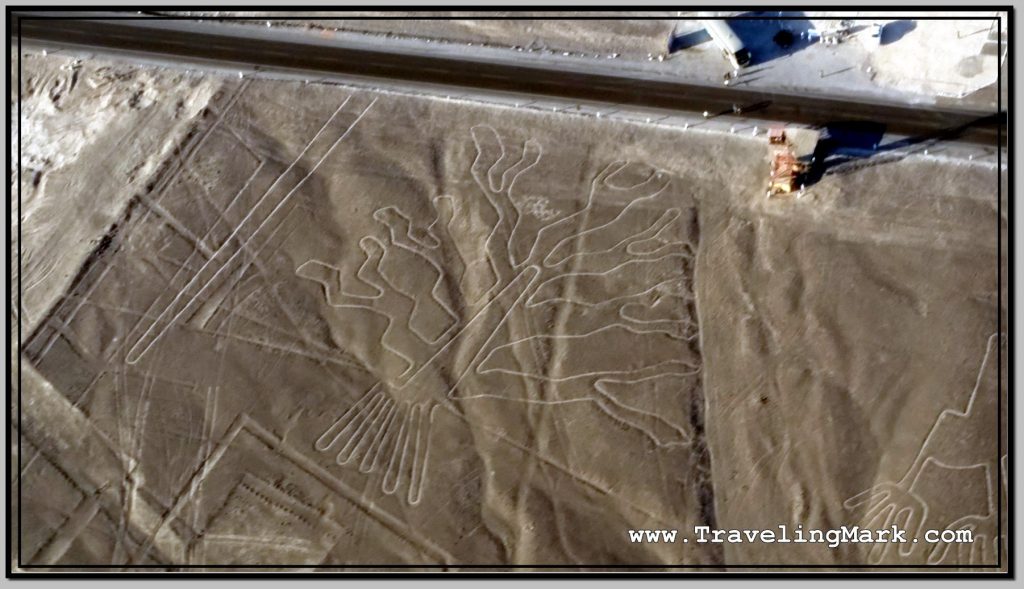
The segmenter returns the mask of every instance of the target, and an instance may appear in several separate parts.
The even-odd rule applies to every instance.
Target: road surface
[[[428,49],[390,48],[378,42],[361,44],[296,31],[221,23],[209,20],[161,19],[99,13],[24,13],[13,15],[11,35],[61,46],[106,49],[130,53],[299,71],[338,74],[418,83],[441,84],[462,88],[611,103],[619,105],[714,114],[740,114],[764,120],[824,127],[832,124],[868,122],[885,127],[885,132],[916,138],[946,138],[988,146],[1005,145],[1005,113],[991,114],[943,108],[839,99],[821,96],[797,95],[694,84],[637,73],[610,72],[592,64],[573,65],[478,58],[470,56],[441,55]]]

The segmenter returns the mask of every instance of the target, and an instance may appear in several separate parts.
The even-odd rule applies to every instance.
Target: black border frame
[[[1011,451],[1007,463],[1007,554],[1004,562],[1001,542],[997,542],[997,564],[968,567],[953,565],[727,565],[433,565],[161,565],[21,565],[21,541],[15,558],[12,547],[15,532],[12,520],[11,474],[12,454],[6,451],[7,578],[165,578],[169,575],[196,578],[308,577],[321,578],[439,577],[486,578],[509,576],[560,578],[611,576],[627,578],[689,578],[741,576],[751,578],[825,578],[862,576],[897,578],[1014,578],[1013,464]],[[346,13],[376,10],[424,12],[454,10],[473,13],[478,20],[515,20],[516,16],[489,16],[485,13],[502,10],[535,13],[590,10],[602,14],[582,16],[549,15],[543,18],[555,20],[612,20],[619,11],[605,7],[569,6],[496,6],[484,7],[436,5],[351,6],[342,8],[320,5],[287,7],[259,6],[225,6],[233,12],[253,10],[289,12],[330,9]],[[82,16],[19,16],[17,29],[18,113],[17,301],[18,307],[17,344],[17,408],[18,462],[22,462],[21,444],[22,334],[20,314],[22,289],[21,212],[21,109],[22,57],[21,20],[88,19]],[[864,9],[898,19],[901,11],[930,12],[953,10],[960,12],[1004,12],[1007,20],[1006,67],[1009,72],[1008,99],[1013,103],[1014,87],[1012,71],[1014,54],[1013,25],[1015,13],[1014,5],[989,5],[966,7],[811,5],[784,6],[786,11],[836,11]],[[97,17],[109,20],[202,20],[225,21],[344,20],[350,17],[268,16],[179,16],[155,14],[159,11],[212,9],[217,6],[147,6],[145,13]],[[1007,322],[1007,436],[1009,451],[1015,447],[1013,424],[1013,316],[1014,268],[1008,263]],[[1002,124],[997,131],[997,332],[1003,332],[1002,270],[1003,266],[1002,211]],[[60,13],[97,11],[130,12],[126,6],[73,6],[59,7],[5,6],[8,45],[11,49],[13,15],[24,11]],[[1007,205],[1007,263],[1013,258],[1013,223],[1014,165],[1011,158],[1007,171],[1008,196]],[[1005,111],[1002,99],[1002,66],[997,72],[997,114],[1006,113],[1008,159],[1013,157],[1014,145],[1012,108]],[[451,20],[452,16],[353,16],[363,20]],[[12,442],[12,382],[8,381],[5,394],[8,417],[5,431],[8,443]],[[12,302],[12,253],[16,237],[8,235],[7,300]],[[766,10],[767,6],[687,6],[687,10]],[[990,20],[990,17],[950,16],[913,16],[914,20]],[[630,12],[671,12],[672,6],[630,6]],[[9,182],[5,204],[9,229],[11,225],[11,186]],[[11,108],[7,109],[7,145],[13,142]],[[21,529],[21,480],[19,476],[17,530]],[[6,63],[8,96],[12,88],[12,61]],[[999,52],[1003,54],[1003,19],[998,18]],[[1003,419],[1002,394],[997,396],[997,419]],[[12,350],[6,355],[7,373],[12,378]],[[740,18],[765,20],[789,18],[760,15]],[[997,484],[997,509],[1002,509],[1002,486]],[[998,354],[997,368],[1001,391],[1002,354]],[[1001,430],[996,440],[1000,460],[1003,453]],[[322,572],[287,572],[291,569],[329,569]],[[12,313],[7,314],[7,334],[12,334]],[[14,178],[10,157],[6,162],[8,178]],[[629,16],[633,19],[662,19],[662,16]],[[1002,517],[998,517],[997,528],[1002,536]],[[964,568],[993,570],[957,572]],[[53,569],[69,569],[77,572],[57,572]]]

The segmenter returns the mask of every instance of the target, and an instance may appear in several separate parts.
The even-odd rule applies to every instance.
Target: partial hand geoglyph
[[[1006,555],[1005,533],[999,534],[997,519],[1001,516],[997,499],[997,485],[1002,485],[1002,496],[1006,499],[1006,454],[998,459],[995,441],[977,435],[997,422],[998,381],[996,356],[1005,348],[1006,335],[997,333],[989,337],[974,387],[963,409],[952,408],[942,411],[926,438],[912,465],[900,480],[883,482],[848,499],[844,504],[848,510],[862,511],[861,526],[871,529],[884,529],[894,525],[906,530],[908,537],[921,538],[925,529],[971,530],[975,539],[972,543],[928,542],[874,545],[868,553],[869,562],[877,564],[889,559],[925,561],[929,564],[954,564],[971,565],[996,564],[1000,543]],[[959,501],[962,512],[950,518],[931,509],[926,494],[940,492],[944,494],[959,493],[960,489],[932,489],[931,481],[947,481],[947,474],[957,471],[969,481],[977,481],[984,488],[986,501],[982,504]]]

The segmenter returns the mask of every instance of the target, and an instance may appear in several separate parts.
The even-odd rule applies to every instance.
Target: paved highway
[[[537,60],[490,59],[410,49],[410,43],[387,45],[378,40],[364,44],[292,30],[246,26],[209,21],[138,18],[119,19],[107,13],[15,13],[11,28],[12,35],[62,46],[91,48],[209,62],[377,78],[385,80],[445,85],[476,90],[506,92],[670,110],[719,114],[740,114],[764,120],[819,126],[837,123],[866,122],[885,125],[885,132],[913,137],[941,137],[990,146],[996,145],[998,128],[1005,125],[1005,113],[990,115],[971,111],[790,94],[694,84],[615,69],[613,73],[594,64],[541,63]],[[1001,142],[1005,146],[1005,126]]]

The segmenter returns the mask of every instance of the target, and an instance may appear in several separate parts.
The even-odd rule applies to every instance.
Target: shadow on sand
[[[881,45],[888,45],[897,42],[908,33],[916,29],[916,22],[912,20],[899,20],[887,24],[882,28],[880,42]]]
[[[701,29],[687,33],[671,36],[668,45],[668,52],[672,53],[690,48],[712,40],[710,36],[705,29]]]
[[[827,175],[842,175],[866,168],[898,161],[913,153],[931,148],[939,143],[955,139],[972,127],[1005,122],[1005,113],[998,113],[980,118],[959,126],[923,135],[909,137],[882,144],[886,129],[884,124],[859,121],[829,123],[822,128],[822,134],[812,155],[802,158],[810,165],[803,179],[805,184],[810,187]]]
[[[746,12],[726,20],[742,43],[752,54],[751,66],[762,64],[799,51],[813,44],[806,32],[814,27],[802,12],[772,11],[774,12]],[[671,36],[667,47],[670,53],[687,49],[712,40],[710,36],[704,29]],[[790,33],[784,46],[777,43],[776,37],[782,30]]]
[[[767,63],[798,52],[813,44],[808,35],[813,26],[803,12],[788,12],[784,11],[762,12],[747,12],[728,20],[729,24],[744,45],[752,54],[751,66]],[[780,31],[788,31],[791,35],[791,42],[784,46],[779,45],[775,40]]]

